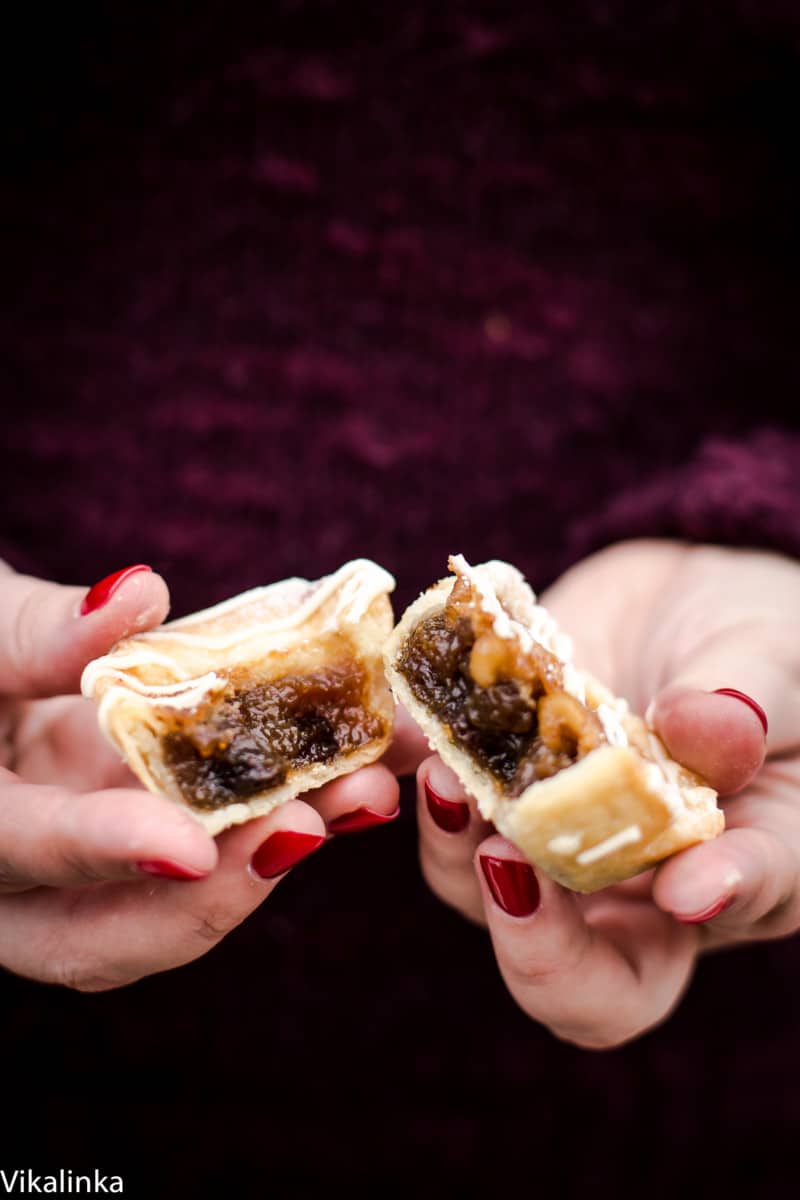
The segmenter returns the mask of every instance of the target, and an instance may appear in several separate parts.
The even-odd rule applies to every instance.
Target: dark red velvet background
[[[175,615],[293,572],[314,577],[354,555],[371,555],[397,573],[399,606],[442,572],[448,551],[515,560],[539,588],[588,549],[640,532],[800,549],[797,160],[795,115],[800,107],[800,20],[795,3],[405,3],[157,4],[145,1],[32,17],[8,40],[2,190],[2,362],[4,499],[0,551],[19,568],[83,584],[129,562],[150,561],[172,584]],[[562,1045],[517,1013],[497,978],[487,940],[428,896],[416,869],[413,803],[390,829],[338,841],[283,883],[272,901],[203,961],[112,994],[87,997],[2,978],[3,1092],[14,1099],[0,1165],[127,1171],[127,1195],[318,1195],[331,1184],[441,1196],[517,1191],[672,1197],[689,1183],[710,1193],[777,1197],[797,1171],[798,942],[763,945],[703,962],[686,1001],[666,1026],[626,1048],[599,1056]]]

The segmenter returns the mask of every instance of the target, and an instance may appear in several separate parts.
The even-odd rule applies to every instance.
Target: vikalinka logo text
[[[0,1169],[0,1184],[6,1194],[32,1195],[41,1194],[98,1194],[123,1193],[123,1179],[116,1175],[103,1175],[97,1170],[90,1174],[78,1174],[69,1169],[62,1169],[55,1174],[37,1174],[31,1170],[18,1169],[12,1172]]]

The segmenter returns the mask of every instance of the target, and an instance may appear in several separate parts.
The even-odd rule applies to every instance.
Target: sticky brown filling
[[[606,740],[598,716],[564,689],[561,662],[537,644],[526,652],[493,632],[492,622],[473,600],[467,581],[457,580],[445,609],[419,623],[405,642],[397,662],[414,695],[448,727],[452,739],[501,782],[510,799],[520,795],[531,783],[548,777],[569,766]]]
[[[365,699],[369,682],[363,668],[349,661],[304,674],[244,687],[233,679],[225,693],[204,709],[187,715],[166,718],[173,726],[163,737],[163,757],[187,802],[197,809],[212,810],[248,798],[283,784],[294,769],[329,761],[336,755],[352,752],[385,732],[383,720],[369,710]]]

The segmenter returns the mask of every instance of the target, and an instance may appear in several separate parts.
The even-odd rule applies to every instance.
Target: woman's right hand
[[[329,834],[386,823],[397,812],[398,784],[385,765],[375,764],[279,807],[274,813],[229,830],[213,841],[185,809],[143,790],[99,731],[95,705],[77,695],[82,667],[124,637],[159,625],[170,607],[166,583],[147,568],[130,569],[101,582],[88,592],[22,576],[0,563],[0,964],[19,974],[88,991],[106,990],[192,960],[206,952],[265,900],[292,866],[323,845]]]

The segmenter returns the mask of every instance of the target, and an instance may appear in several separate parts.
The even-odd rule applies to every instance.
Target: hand
[[[20,576],[0,563],[0,964],[20,974],[89,991],[108,989],[198,958],[253,911],[273,890],[289,868],[322,845],[328,834],[387,822],[397,812],[398,786],[390,772],[380,764],[367,767],[212,840],[188,812],[166,799],[143,790],[99,731],[95,705],[76,695],[83,666],[125,636],[158,625],[169,609],[165,582],[143,567],[97,585],[90,593]]]
[[[500,970],[512,995],[523,1010],[560,1037],[586,1047],[613,1047],[660,1023],[677,1003],[703,950],[755,939],[786,936],[800,925],[800,565],[776,554],[641,541],[621,544],[590,557],[566,573],[541,599],[575,641],[575,660],[643,712],[651,705],[650,718],[674,757],[697,771],[725,796],[726,831],[716,840],[691,847],[645,874],[590,896],[574,895],[528,865],[517,850],[481,819],[473,802],[438,757],[428,758],[417,771],[421,866],[433,891],[469,919],[488,925]],[[731,687],[756,700],[769,717],[769,738],[755,709],[737,697],[710,693]]]

